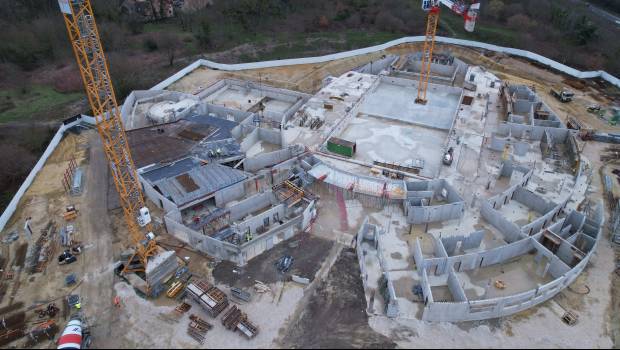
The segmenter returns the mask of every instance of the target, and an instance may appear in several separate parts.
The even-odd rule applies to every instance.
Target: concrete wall
[[[444,179],[439,180],[421,181],[417,183],[407,183],[407,200],[405,200],[405,213],[407,217],[407,223],[414,224],[418,224],[449,220],[461,218],[464,212],[464,202],[462,198],[454,188]],[[442,197],[445,191],[447,204],[433,205],[424,205],[418,200],[423,198],[428,199]]]
[[[261,169],[264,169],[284,162],[294,157],[299,155],[304,152],[304,148],[299,145],[293,145],[284,149],[271,152],[265,153],[260,154],[253,157],[249,157],[244,160],[244,171],[255,172]]]
[[[446,256],[450,256],[455,255],[455,251],[459,242],[461,243],[461,248],[464,250],[479,248],[482,241],[485,235],[485,230],[479,230],[471,233],[467,235],[457,235],[445,237],[442,237],[440,241],[446,252]]]
[[[254,235],[254,239],[238,246],[230,243],[218,240],[202,234],[191,229],[180,223],[169,215],[165,215],[164,220],[166,227],[168,233],[185,242],[199,250],[219,259],[230,261],[240,266],[246,265],[248,261],[282,241],[290,238],[301,231],[301,225],[304,220],[303,214],[290,218],[286,218],[284,214],[284,205],[280,205],[247,220],[237,225],[242,232],[248,226],[253,233],[258,226],[262,226],[264,217],[270,216],[270,229],[266,232],[260,235]],[[273,225],[273,215],[276,211],[279,213],[281,219],[286,220],[282,225],[277,224]],[[314,208],[314,202],[309,204]]]
[[[254,195],[235,204],[229,207],[231,221],[238,221],[246,216],[251,213],[267,207],[274,203],[275,203],[275,197],[272,191],[261,193]]]
[[[589,249],[584,259],[572,268],[564,262],[564,247],[561,253],[557,255],[552,253],[539,243],[541,233],[534,237],[529,237],[513,243],[484,252],[463,255],[456,257],[426,259],[422,263],[425,267],[420,270],[421,250],[417,239],[414,248],[414,258],[422,279],[421,283],[426,301],[422,319],[428,321],[457,322],[502,317],[524,310],[548,300],[572,283],[583,270],[594,253],[600,237],[601,214],[596,220],[586,219],[592,222],[591,235],[585,243]],[[544,256],[547,262],[537,273],[548,274],[554,279],[548,283],[518,294],[483,300],[468,300],[460,291],[457,276],[452,275],[454,266],[458,266],[460,270],[473,269],[503,262],[533,251],[536,255],[534,260],[541,263]],[[456,302],[433,302],[432,293],[428,287],[427,273],[448,274],[448,286]],[[572,222],[582,222],[586,215],[573,211],[568,216]],[[559,222],[552,227],[572,227],[571,223]],[[586,233],[580,233],[578,237],[583,237]],[[601,209],[597,208],[599,214]]]
[[[372,61],[362,66],[353,70],[360,73],[377,75],[378,74],[385,70],[389,72],[392,70],[392,65],[398,60],[399,56],[395,55],[389,55],[384,58],[374,61]]]
[[[180,222],[182,221],[181,213],[177,205],[157,191],[153,186],[138,173],[138,177],[141,184],[143,192],[146,198],[153,202],[156,206],[160,208],[174,219]]]

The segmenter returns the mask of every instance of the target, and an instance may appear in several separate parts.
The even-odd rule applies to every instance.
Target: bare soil
[[[355,251],[351,249],[344,249],[332,267],[326,280],[321,282],[311,297],[309,302],[297,320],[293,321],[282,338],[281,347],[286,348],[395,348],[396,344],[386,337],[372,330],[368,324],[368,318],[365,312],[366,306],[363,287],[359,278],[360,272]]]
[[[245,266],[241,268],[232,263],[227,261],[223,261],[218,264],[213,271],[213,276],[216,282],[242,288],[253,286],[257,280],[268,284],[286,280],[293,274],[313,280],[322,263],[326,258],[333,244],[331,241],[304,233],[280,243],[270,250],[253,259]],[[290,270],[284,274],[277,271],[275,264],[279,258],[286,254],[292,256],[294,260]]]

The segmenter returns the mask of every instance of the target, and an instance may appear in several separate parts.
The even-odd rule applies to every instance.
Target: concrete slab
[[[381,81],[376,88],[367,95],[361,107],[361,112],[367,114],[385,118],[399,120],[408,123],[444,130],[449,130],[453,122],[460,101],[460,92],[455,92],[454,88],[430,84],[427,93],[427,97],[428,101],[426,105],[416,104],[414,101],[417,94],[417,86],[405,86],[384,81]]]
[[[349,124],[338,137],[357,143],[357,152],[353,158],[367,162],[379,161],[404,165],[413,164],[416,159],[422,159],[425,165],[419,175],[434,177],[438,172],[443,154],[442,147],[449,133],[444,131],[422,127],[405,123],[395,120],[387,120],[364,115],[352,119]]]

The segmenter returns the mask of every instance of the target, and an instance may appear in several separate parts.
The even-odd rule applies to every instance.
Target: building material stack
[[[247,315],[234,305],[226,312],[226,313],[222,319],[222,324],[228,329],[233,331],[233,332],[238,330],[246,337],[250,339],[258,334],[258,327],[251,323],[248,319]]]
[[[199,343],[203,344],[207,332],[213,327],[211,324],[197,316],[192,314],[190,317],[190,323],[188,324],[187,333],[189,335]]]
[[[212,317],[216,317],[224,310],[228,307],[229,303],[227,296],[219,289],[204,281],[192,282],[186,287],[187,295],[207,311]]]

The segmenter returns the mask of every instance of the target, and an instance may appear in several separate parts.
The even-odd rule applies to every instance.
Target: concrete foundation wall
[[[447,281],[449,290],[453,297],[456,302],[465,302],[468,300],[465,293],[464,289],[461,285],[459,280],[452,268],[451,268],[449,272],[448,279]]]
[[[252,196],[237,203],[229,208],[230,212],[230,217],[231,221],[238,221],[246,216],[251,213],[267,207],[276,201],[273,193],[270,191],[268,192],[260,193]]]
[[[522,239],[522,240],[502,246],[485,251],[465,254],[455,256],[430,258],[423,260],[423,265],[428,274],[441,275],[448,273],[449,268],[454,268],[455,272],[467,271],[485,267],[501,263],[524,254],[534,249],[534,246],[530,239]]]
[[[545,199],[538,195],[522,187],[518,187],[513,194],[512,199],[516,201],[541,214],[545,214],[553,210],[556,206],[556,204],[545,200]]]
[[[386,71],[390,72],[392,70],[392,66],[400,57],[396,55],[389,55],[384,58],[374,61],[369,62],[369,63],[355,69],[354,71],[365,74],[372,74],[376,75],[382,72],[382,71]]]
[[[405,200],[405,213],[407,217],[407,222],[411,224],[418,224],[449,220],[461,218],[464,212],[464,202],[462,198],[454,188],[444,179],[415,182],[409,182],[406,184],[407,188],[407,200]],[[421,202],[415,199],[426,198],[444,198],[449,204],[433,205],[421,205]]]
[[[504,240],[509,243],[517,241],[524,237],[519,227],[514,223],[506,219],[501,213],[494,209],[488,201],[484,201],[481,206],[481,216],[490,224],[502,233]]]
[[[407,223],[412,224],[419,224],[437,222],[451,220],[460,218],[464,213],[464,202],[458,202],[460,203],[455,203],[436,206],[415,206],[409,205],[407,211]]]
[[[520,230],[526,235],[531,235],[536,233],[540,231],[545,228],[553,222],[561,212],[570,198],[567,198],[565,201],[553,207],[549,210],[542,216],[528,224],[523,226]]]
[[[478,300],[471,300],[463,299],[454,278],[448,277],[449,288],[456,302],[433,303],[430,288],[424,289],[426,303],[423,314],[423,320],[431,321],[454,322],[480,320],[507,316],[529,308],[548,300],[572,283],[583,270],[594,253],[600,237],[600,227],[603,219],[595,221],[591,219],[595,232],[591,234],[596,238],[586,235],[590,238],[587,243],[589,249],[584,259],[572,268],[559,256],[552,253],[539,242],[541,233],[534,237],[530,237],[503,247],[499,247],[485,252],[456,257],[426,259],[424,263],[425,267],[420,273],[422,279],[421,286],[428,286],[427,273],[442,268],[442,273],[451,273],[453,267],[457,266],[461,269],[473,266],[485,267],[489,262],[494,264],[509,261],[515,257],[535,251],[535,261],[542,263],[543,256],[548,262],[535,273],[542,274],[548,274],[555,279],[548,283],[518,294],[490,299]],[[572,212],[567,216],[574,222],[579,222],[584,215],[576,212]],[[417,240],[414,249],[414,257],[417,261],[422,258],[416,256],[422,254]],[[567,228],[573,226],[564,222],[560,222],[552,227],[556,229],[562,225]]]
[[[466,235],[461,235],[442,237],[441,242],[448,256],[454,255],[458,243],[461,242],[461,248],[464,250],[479,248],[482,241],[485,235],[485,230],[479,230]]]
[[[225,204],[231,201],[236,200],[243,197],[246,193],[245,192],[245,185],[248,181],[247,179],[246,181],[237,183],[233,185],[219,191],[215,193],[215,205],[220,208],[225,206]]]
[[[290,159],[294,156],[293,148],[287,148],[285,149],[267,153],[260,154],[254,157],[249,157],[244,160],[244,170],[250,172],[255,172],[261,169],[267,168],[283,162]]]
[[[142,178],[142,176],[138,175],[145,197],[151,201],[174,219],[178,221],[182,221],[181,214],[179,210],[177,205],[170,200],[165,197],[154,188],[149,182]]]

